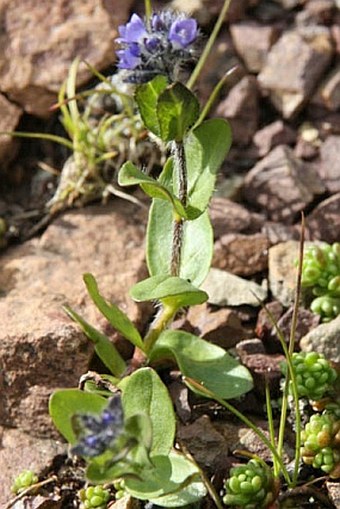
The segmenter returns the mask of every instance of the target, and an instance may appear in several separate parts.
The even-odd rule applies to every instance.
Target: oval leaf
[[[197,467],[180,453],[172,450],[168,456],[158,456],[153,458],[154,468],[145,472],[141,479],[125,478],[125,489],[134,497],[143,500],[154,500],[157,504],[162,501],[166,502],[165,496],[171,494],[173,495],[172,501],[174,502],[177,494],[180,495],[180,490],[194,482],[196,490],[191,493],[192,496],[195,492],[201,495],[206,493],[204,487],[200,481],[200,475]],[[183,503],[185,499],[190,500],[187,492],[187,497],[183,497]],[[177,507],[170,504],[169,507]],[[200,485],[198,491],[198,482]],[[186,505],[182,503],[178,505]]]
[[[159,96],[157,103],[157,113],[160,131],[160,136],[162,140],[167,142],[173,140],[179,141],[183,140],[184,136],[190,127],[193,126],[199,115],[199,104],[195,95],[181,83],[177,82],[167,87]]]
[[[157,113],[157,104],[159,96],[167,86],[168,82],[165,76],[159,75],[152,80],[144,84],[138,86],[135,95],[136,100],[141,117],[146,127],[153,133],[158,136],[160,136],[160,128]]]
[[[150,452],[150,456],[159,455],[167,455],[173,445],[175,434],[175,417],[172,403],[167,390],[165,386],[155,371],[150,368],[142,368],[123,380],[120,385],[123,391],[122,400],[124,411],[125,419],[139,413],[149,415],[152,425],[152,444]]]
[[[83,277],[90,296],[98,309],[114,328],[133,344],[142,350],[144,350],[144,345],[141,337],[138,331],[126,314],[121,311],[118,307],[104,299],[99,292],[97,282],[92,274],[86,273]]]
[[[140,170],[130,162],[128,160],[122,167],[119,172],[118,178],[118,182],[121,186],[140,185],[146,194],[153,198],[157,198],[169,201],[172,205],[174,209],[180,217],[187,217],[186,211],[178,198],[170,191],[158,181],[150,177]]]
[[[204,303],[208,298],[207,293],[195,287],[187,281],[177,277],[162,275],[158,275],[139,282],[130,290],[130,294],[133,299],[138,302],[152,300],[157,300],[168,301],[172,306],[177,308],[190,305],[194,305]]]
[[[77,389],[66,389],[62,390],[58,390],[51,395],[49,402],[49,412],[54,424],[58,430],[65,438],[69,443],[73,444],[77,442],[77,438],[72,426],[72,417],[76,414],[82,414],[91,413],[89,414],[101,413],[107,405],[107,399],[92,393],[87,393]]]
[[[203,211],[207,208],[215,187],[217,173],[229,150],[231,143],[231,130],[228,122],[222,119],[211,119],[204,122],[190,133],[184,144],[186,158],[188,178],[188,216],[190,209]]]
[[[194,220],[185,222],[183,230],[183,240],[181,257],[180,278],[188,281],[198,288],[206,277],[210,268],[213,251],[213,232],[207,212],[204,212],[201,216]],[[172,244],[173,214],[171,205],[165,201],[154,199],[150,209],[147,233],[147,265],[151,276],[162,275],[170,275],[170,271]]]
[[[200,383],[220,398],[227,399],[235,398],[240,396],[252,389],[253,385],[252,378],[249,371],[223,349],[206,341],[186,332],[171,330],[166,330],[161,334],[152,350],[150,354],[150,361],[169,355],[175,359],[183,375],[192,378]]]

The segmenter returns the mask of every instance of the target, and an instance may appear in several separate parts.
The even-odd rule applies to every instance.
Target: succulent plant
[[[110,497],[110,492],[101,485],[91,486],[85,489],[80,490],[79,495],[81,502],[81,509],[90,509],[94,508],[99,509],[106,509],[108,501]]]
[[[11,487],[11,491],[16,494],[20,493],[20,492],[38,482],[38,477],[33,471],[29,470],[24,470],[16,477],[12,486]]]
[[[326,410],[321,414],[313,414],[301,434],[303,446],[301,450],[302,459],[307,464],[311,465],[315,468],[319,468],[332,477],[338,477],[340,465],[340,418],[332,411]]]
[[[305,397],[312,400],[321,400],[328,392],[332,390],[334,383],[337,378],[337,371],[331,366],[329,361],[323,355],[316,352],[295,352],[292,356],[292,363],[296,378],[297,388],[299,397]],[[284,364],[283,370],[284,372],[288,369]]]
[[[226,493],[223,498],[224,503],[228,506],[234,506],[241,507],[245,509],[259,509],[266,508],[275,498],[275,494],[276,490],[274,478],[271,469],[262,461],[255,459],[251,459],[247,464],[232,468],[230,471],[230,476],[225,482],[225,487]]]
[[[316,297],[311,304],[311,310],[321,316],[324,321],[328,321],[339,315],[340,311],[340,243],[335,243],[331,245],[325,243],[318,245],[313,245],[306,250],[303,261],[302,276],[302,286],[312,288],[312,294]]]

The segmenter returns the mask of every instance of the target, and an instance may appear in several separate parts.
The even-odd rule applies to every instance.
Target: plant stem
[[[225,400],[219,397],[200,383],[197,381],[189,377],[183,377],[184,382],[188,384],[191,389],[193,387],[197,390],[202,394],[211,399],[213,399],[229,410],[231,412],[250,428],[270,450],[272,454],[276,459],[281,469],[282,474],[286,481],[289,486],[291,485],[291,481],[287,470],[281,457],[275,447],[262,431],[250,420],[233,406]]]
[[[271,405],[269,384],[267,378],[265,380],[265,385],[266,405],[268,425],[271,443],[272,443],[273,447],[276,447],[276,443],[274,426],[272,410]],[[279,465],[275,456],[273,456],[273,464],[274,476],[277,477],[279,476]]]
[[[187,198],[187,187],[188,189],[186,163],[184,145],[182,141],[174,141],[172,149],[175,162],[175,166],[177,170],[178,188],[178,195],[181,202],[184,207],[186,206]],[[173,236],[170,272],[172,276],[179,276],[181,259],[181,255],[183,236],[184,219],[177,215],[174,220],[173,229]]]
[[[148,354],[157,340],[159,336],[173,318],[177,310],[174,306],[168,306],[164,305],[161,309],[159,313],[156,317],[147,334],[144,340],[145,349],[145,353]]]
[[[217,37],[218,33],[225,18],[227,12],[230,6],[231,0],[225,0],[223,7],[215,24],[214,28],[202,53],[193,72],[190,77],[186,85],[190,89],[192,89],[204,66],[214,43]]]

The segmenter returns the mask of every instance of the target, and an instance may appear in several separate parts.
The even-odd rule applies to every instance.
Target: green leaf
[[[96,281],[92,274],[86,273],[83,277],[90,296],[99,310],[107,319],[114,328],[133,344],[142,350],[144,350],[144,345],[141,337],[138,331],[128,317],[115,305],[107,301],[100,295]]]
[[[91,459],[86,472],[87,479],[95,483],[110,482],[118,478],[131,475],[140,477],[140,473],[148,469],[153,468],[149,455],[149,451],[152,443],[152,427],[150,417],[144,414],[136,414],[125,420],[124,430],[122,434],[117,437],[111,449],[106,451],[102,454]]]
[[[181,278],[161,274],[139,282],[131,288],[130,293],[131,297],[138,302],[140,301],[157,300],[167,303],[169,302],[173,307],[179,308],[185,306],[200,304],[208,300],[208,296],[204,291],[200,290]]]
[[[140,185],[146,194],[153,198],[158,198],[164,200],[166,200],[171,203],[174,209],[180,217],[187,217],[185,209],[178,198],[174,196],[174,194],[158,181],[150,177],[140,170],[129,161],[122,166],[119,172],[118,179],[118,183],[122,186],[136,185],[136,184]]]
[[[160,136],[162,140],[167,142],[172,140],[181,141],[190,127],[193,126],[199,115],[199,104],[197,99],[193,93],[182,84],[178,82],[169,86],[159,95],[157,103],[157,113],[160,130]]]
[[[77,442],[77,438],[72,427],[72,418],[75,414],[94,413],[100,414],[107,405],[107,399],[96,394],[88,393],[75,389],[66,389],[62,390],[58,390],[51,395],[49,402],[49,412],[54,424],[58,430],[65,438],[69,443],[73,444]]]
[[[188,180],[188,216],[190,209],[203,211],[207,208],[215,187],[217,173],[229,150],[231,143],[231,130],[228,122],[222,119],[211,119],[204,122],[191,133],[185,141],[185,153],[187,166]]]
[[[166,507],[166,499],[162,497],[173,493],[173,503],[175,500],[178,494],[177,502],[180,502],[180,491],[187,486],[194,482],[196,485],[190,496],[188,491],[181,505],[185,505],[186,500],[190,500],[195,501],[194,494],[201,496],[206,494],[203,484],[200,481],[200,476],[197,467],[180,453],[172,450],[168,456],[157,456],[152,459],[155,468],[145,472],[141,479],[125,478],[125,488],[129,494],[136,498],[143,500],[154,500],[157,506],[159,502]],[[174,507],[172,504],[168,507]],[[198,482],[200,485],[198,490]]]
[[[183,230],[183,241],[181,259],[180,278],[186,280],[195,286],[199,287],[206,277],[210,268],[213,251],[213,232],[207,212],[204,212],[201,216],[194,220],[185,222]],[[172,245],[173,216],[171,204],[162,200],[154,199],[150,208],[149,219],[147,230],[147,265],[151,276],[162,275],[170,275],[170,269]]]
[[[159,358],[169,356],[169,355],[175,359],[183,375],[192,378],[200,383],[220,398],[229,399],[238,397],[252,389],[253,385],[252,378],[249,371],[223,349],[191,334],[182,331],[168,330],[164,330],[159,337],[150,354],[150,362],[154,361]]]
[[[126,364],[114,345],[109,339],[109,338],[92,326],[73,310],[69,306],[64,306],[64,309],[71,319],[78,323],[86,335],[94,344],[95,351],[98,356],[115,377],[119,377],[126,371]]]
[[[152,425],[152,443],[150,455],[167,455],[173,445],[175,434],[175,417],[172,403],[170,399],[169,394],[165,386],[155,371],[150,368],[141,368],[128,377],[125,377],[119,386],[123,389],[122,401],[124,410],[124,414],[126,419],[138,413],[145,414],[150,417]]]
[[[158,136],[160,136],[160,129],[157,111],[157,103],[160,95],[167,86],[168,82],[165,76],[159,75],[152,80],[144,84],[138,86],[136,92],[135,97],[141,117],[146,127],[153,133]]]

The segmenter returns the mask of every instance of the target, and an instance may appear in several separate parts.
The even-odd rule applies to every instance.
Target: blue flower
[[[173,22],[170,28],[169,33],[169,39],[174,45],[178,45],[178,47],[185,48],[191,44],[195,40],[197,36],[197,21],[191,18],[189,19],[177,20]]]
[[[170,82],[177,80],[179,72],[182,68],[196,57],[197,45],[200,36],[196,21],[192,18],[188,18],[183,14],[177,14],[170,10],[152,14],[149,24],[134,13],[127,24],[118,28],[120,37],[116,40],[122,47],[116,52],[119,59],[118,68],[124,73],[123,77],[124,81],[135,83],[142,83],[148,81],[158,74],[167,76]]]
[[[127,44],[139,42],[143,37],[147,37],[147,32],[146,27],[143,21],[137,14],[132,14],[130,21],[126,25],[122,25],[118,27],[120,37],[117,42],[127,43]]]
[[[100,455],[113,446],[114,442],[123,431],[123,412],[121,404],[120,395],[116,395],[109,399],[108,405],[100,415],[84,414],[75,416],[74,423],[74,431],[79,437],[79,441],[71,450],[73,454],[88,457],[94,457]]]

